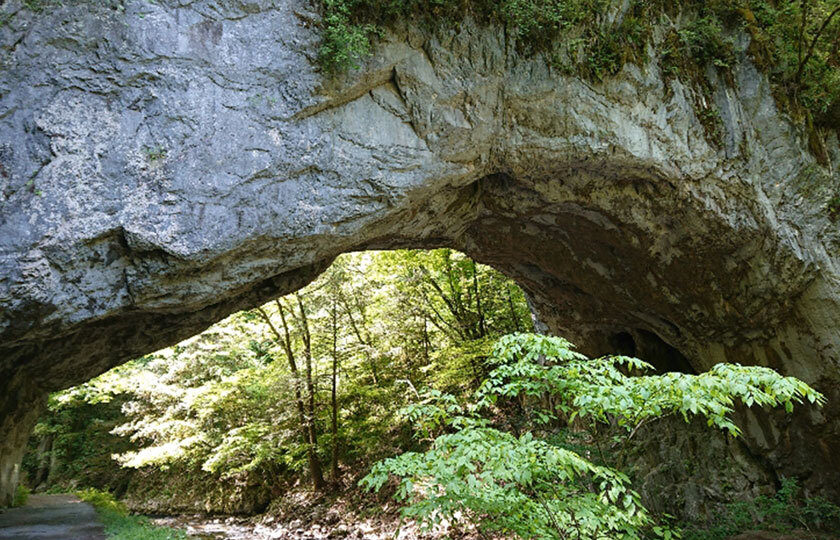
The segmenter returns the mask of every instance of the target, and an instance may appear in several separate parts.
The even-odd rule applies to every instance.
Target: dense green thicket
[[[775,86],[778,101],[789,111],[809,124],[836,129],[840,122],[840,0],[743,0],[681,0],[673,3],[660,0],[633,0],[628,3],[600,0],[323,0],[323,42],[319,56],[324,69],[335,71],[353,67],[370,54],[374,42],[386,26],[402,21],[456,25],[467,16],[500,22],[515,45],[524,53],[544,53],[552,67],[597,81],[617,73],[627,61],[644,65],[651,50],[667,75],[680,78],[707,92],[710,84],[705,71],[709,66],[719,71],[724,80],[733,80],[729,71],[734,65],[734,39],[738,32],[747,32],[751,40],[749,51],[757,65],[768,73]],[[716,112],[699,96],[697,110],[712,136],[719,129]],[[824,158],[824,149],[812,141],[816,153]]]
[[[316,489],[325,487],[325,464],[329,464],[331,481],[338,484],[341,466],[361,463],[391,449],[395,436],[394,405],[404,402],[405,391],[400,379],[452,389],[469,384],[471,371],[476,382],[483,374],[482,355],[493,338],[526,324],[526,307],[521,293],[497,273],[447,249],[430,253],[399,252],[345,257],[305,291],[240,314],[185,344],[142,360],[142,368],[129,391],[131,397],[124,410],[130,420],[114,431],[140,443],[141,449],[121,454],[118,461],[130,467],[163,466],[179,463],[226,476],[253,472],[268,479],[306,472]],[[382,280],[391,273],[401,277],[396,280]]]
[[[393,476],[401,480],[395,496],[407,503],[403,513],[431,527],[442,520],[465,519],[474,522],[482,532],[524,538],[635,539],[645,537],[673,538],[677,533],[654,523],[625,474],[606,463],[603,453],[577,452],[558,442],[557,434],[570,429],[596,431],[598,423],[620,428],[625,440],[631,438],[642,425],[670,415],[707,417],[709,425],[737,435],[739,431],[729,418],[736,399],[748,406],[783,406],[791,412],[795,401],[824,402],[821,395],[797,379],[781,376],[769,368],[720,364],[703,374],[632,375],[653,367],[637,359],[617,356],[591,360],[573,350],[572,344],[561,338],[517,333],[500,338],[489,361],[496,366],[467,404],[439,391],[428,391],[421,401],[405,409],[404,414],[416,424],[419,436],[434,438],[426,452],[410,452],[378,463],[362,483],[377,490]],[[499,413],[514,404],[531,416],[524,433],[500,429]]]
[[[29,496],[31,492],[30,489],[22,485],[18,485],[15,492],[11,505],[13,507],[20,507],[26,505]]]
[[[717,540],[739,534],[755,528],[755,522],[760,521],[763,530],[789,534],[794,531],[804,531],[807,537],[820,538],[819,531],[840,531],[840,508],[821,497],[805,497],[794,478],[781,479],[781,486],[774,496],[762,496],[750,501],[734,501],[722,512],[717,515],[711,525],[704,529],[689,528],[684,535],[685,540]]]
[[[96,486],[119,493],[124,491],[130,475],[128,471],[115,469],[111,454],[129,450],[130,442],[110,432],[125,419],[121,409],[124,401],[120,381],[127,368],[122,366],[84,385],[51,395],[48,402],[48,413],[41,418],[35,428],[30,443],[30,451],[24,456],[23,469],[28,471],[29,483],[33,488],[50,489],[54,491],[72,491],[79,486]]]

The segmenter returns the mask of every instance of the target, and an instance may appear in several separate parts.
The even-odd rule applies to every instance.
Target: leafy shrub
[[[98,511],[111,513],[122,516],[128,516],[128,509],[124,502],[116,500],[112,494],[92,488],[88,488],[75,493],[83,501],[93,505]]]
[[[415,424],[418,435],[434,439],[426,452],[411,452],[377,463],[360,484],[376,491],[393,477],[399,480],[395,497],[405,503],[404,516],[419,520],[426,528],[464,516],[484,532],[510,534],[523,538],[635,538],[647,535],[664,538],[678,537],[678,532],[655,524],[623,472],[594,462],[535,433],[541,425],[578,422],[624,427],[630,438],[641,425],[675,413],[687,419],[696,415],[705,416],[709,424],[736,436],[741,432],[729,417],[736,399],[748,406],[784,406],[789,413],[796,402],[824,403],[823,396],[795,378],[781,376],[770,368],[720,364],[700,375],[673,373],[656,376],[627,376],[627,372],[653,369],[640,359],[619,356],[590,359],[575,351],[565,339],[531,334],[513,334],[499,339],[490,360],[496,366],[468,404],[462,404],[453,395],[428,390],[421,401],[404,409],[403,415]],[[516,436],[491,426],[501,403],[515,402],[530,411],[532,430]]]
[[[16,489],[15,494],[12,501],[12,507],[19,507],[24,506],[27,502],[30,494],[30,490],[26,487],[22,485],[18,485]]]
[[[454,23],[469,13],[479,18],[498,20],[510,27],[512,37],[521,49],[528,51],[544,50],[559,36],[566,33],[586,20],[596,21],[609,4],[608,0],[475,0],[468,2],[453,0],[392,0],[385,2],[374,0],[323,0],[324,16],[323,44],[319,55],[322,66],[329,71],[337,71],[356,66],[357,62],[370,54],[372,39],[381,33],[383,26],[406,18],[433,23],[444,21]]]
[[[784,533],[788,533],[796,529],[808,531],[815,537],[819,531],[840,531],[840,507],[821,497],[804,497],[795,478],[786,478],[781,481],[781,486],[774,496],[762,496],[750,501],[740,501],[730,504],[711,526],[703,529],[691,528],[685,531],[685,540],[718,540],[756,528],[757,521],[762,529]]]

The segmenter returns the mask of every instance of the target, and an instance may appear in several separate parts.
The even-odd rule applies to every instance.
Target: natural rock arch
[[[753,417],[745,427],[752,446],[780,471],[811,474],[807,486],[836,496],[839,470],[840,292],[837,229],[824,208],[840,179],[840,146],[829,140],[834,169],[817,166],[793,125],[777,111],[767,83],[742,53],[732,87],[718,80],[713,97],[726,130],[720,146],[708,141],[691,104],[691,88],[663,78],[655,62],[642,68],[628,64],[618,76],[597,85],[552,71],[542,57],[521,57],[500,30],[470,24],[431,33],[413,28],[394,29],[364,68],[332,80],[320,75],[311,60],[319,40],[308,1],[219,3],[207,0],[186,4],[127,1],[124,11],[98,5],[58,6],[37,16],[21,10],[3,31],[4,66],[0,76],[0,441],[0,495],[8,498],[26,438],[47,392],[78,383],[124,361],[188,337],[231,312],[296,289],[314,278],[339,253],[356,249],[452,246],[513,276],[530,295],[543,321],[593,354],[608,352],[619,340],[703,370],[720,361],[766,364],[804,379],[826,393],[831,403],[823,412],[801,411],[793,421]]]

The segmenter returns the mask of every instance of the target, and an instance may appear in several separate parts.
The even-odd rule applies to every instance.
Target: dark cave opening
[[[667,343],[654,333],[643,329],[632,329],[634,330],[617,332],[609,337],[609,345],[615,354],[637,357],[653,365],[657,373],[676,372],[690,374],[698,374],[689,361],[679,350]]]

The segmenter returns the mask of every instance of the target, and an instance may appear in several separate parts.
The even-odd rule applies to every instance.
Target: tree
[[[800,17],[800,28],[797,43],[798,60],[797,69],[794,79],[798,86],[802,84],[802,78],[805,68],[815,55],[817,44],[827,36],[827,31],[835,17],[840,13],[840,3],[832,7],[830,3],[822,1],[816,2],[805,0],[801,0]],[[832,51],[836,56],[838,45],[840,41],[840,33],[836,33],[833,37],[828,38]]]
[[[331,428],[332,442],[331,465],[331,481],[334,487],[338,485],[339,479],[339,454],[338,431],[338,402],[337,398],[338,366],[338,316],[337,301],[333,299],[331,309],[332,331],[332,359],[331,382]]]
[[[294,381],[296,403],[299,413],[303,439],[307,447],[307,453],[310,477],[315,490],[322,490],[325,486],[322,470],[318,454],[317,430],[315,424],[315,395],[312,377],[312,361],[311,338],[308,322],[304,305],[301,295],[296,295],[300,312],[300,326],[302,333],[305,364],[306,366],[305,379],[307,394],[304,402],[302,387],[302,379],[295,358],[291,335],[286,317],[286,311],[282,303],[279,299],[275,301],[282,323],[283,335],[279,333],[265,309],[261,307],[258,311],[266,323],[271,329],[277,341],[283,346]]]
[[[741,432],[729,418],[735,399],[749,406],[784,406],[789,413],[795,402],[825,403],[822,395],[793,377],[782,377],[770,368],[719,364],[700,376],[674,373],[656,376],[628,376],[625,372],[652,370],[652,366],[634,358],[618,356],[590,359],[574,351],[572,344],[561,338],[529,334],[513,334],[498,340],[490,360],[496,366],[468,404],[461,404],[454,396],[437,391],[427,391],[421,401],[404,409],[404,416],[415,424],[418,434],[433,438],[426,452],[410,452],[377,463],[360,484],[379,490],[392,476],[400,480],[395,497],[407,503],[403,515],[420,520],[427,526],[464,515],[483,532],[510,534],[523,538],[640,538],[645,532],[668,538],[674,533],[655,524],[623,472],[595,462],[551,440],[545,427],[561,416],[569,426],[578,418],[594,423],[608,423],[622,428],[629,439],[641,425],[672,414],[707,417],[708,424],[736,436]],[[517,437],[493,426],[500,401],[529,398],[532,429]]]
[[[373,461],[411,443],[410,435],[394,413],[410,401],[400,380],[449,389],[474,390],[481,378],[464,376],[475,368],[482,372],[490,340],[524,322],[511,322],[512,317],[527,320],[527,309],[521,291],[500,274],[450,250],[429,252],[411,251],[357,253],[342,256],[315,282],[298,292],[232,316],[191,339],[128,364],[72,391],[89,397],[120,394],[109,412],[119,444],[102,449],[102,460],[109,468],[112,453],[125,468],[144,469],[141,477],[161,479],[167,475],[218,479],[218,486],[235,479],[239,485],[259,486],[267,493],[299,478],[318,490],[339,485],[342,470],[362,471]],[[102,405],[93,404],[89,415],[75,405],[50,420],[50,430],[76,429],[73,420],[95,415]],[[430,322],[434,315],[430,306],[417,300],[425,293],[443,318],[438,325],[463,325],[476,339],[458,337],[455,342]],[[422,278],[421,265],[459,307],[452,314],[429,282]],[[51,442],[43,429],[42,450],[29,464],[35,476]],[[77,466],[82,467],[88,458],[79,453]]]
[[[431,362],[432,384],[453,391],[463,392],[475,389],[486,373],[484,362],[494,339],[509,332],[531,328],[530,313],[523,292],[504,276],[491,268],[476,263],[462,254],[447,248],[433,251],[400,251],[385,253],[377,258],[374,271],[391,277],[388,287],[393,290],[391,302],[393,312],[403,315],[389,327],[390,333],[399,332],[411,337],[415,351],[410,357]]]

